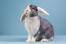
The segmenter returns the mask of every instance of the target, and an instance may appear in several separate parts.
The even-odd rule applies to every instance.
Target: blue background
[[[28,4],[33,4],[39,6],[47,11],[50,15],[51,16],[47,16],[39,15],[45,18],[50,21],[53,25],[55,30],[55,35],[66,35],[66,22],[65,24],[66,20],[66,0],[0,0],[0,35],[27,35],[27,32],[24,27],[24,21],[23,23],[21,22],[20,21],[21,12],[22,14],[25,8]]]

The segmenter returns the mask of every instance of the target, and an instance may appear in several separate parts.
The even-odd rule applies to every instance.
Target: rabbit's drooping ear
[[[26,16],[23,14],[22,14],[20,18],[20,21],[24,21],[24,20]]]
[[[43,9],[39,7],[37,7],[39,13],[40,12],[41,14],[48,15],[46,16],[50,15]]]

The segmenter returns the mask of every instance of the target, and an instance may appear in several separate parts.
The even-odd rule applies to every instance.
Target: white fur
[[[46,39],[42,39],[41,42],[48,42],[50,40]]]
[[[25,8],[24,13],[23,12],[20,18],[20,20],[21,22],[24,15],[29,16],[29,15],[31,11],[29,5]]]
[[[37,8],[40,13],[47,15],[49,15],[45,10],[39,7]]]
[[[29,40],[33,40],[31,39],[35,40],[33,37],[37,32],[39,30],[40,24],[40,20],[38,16],[34,16],[36,17],[26,17],[25,20],[25,26],[28,32],[28,36],[29,34],[28,39]]]
[[[24,11],[24,13],[26,16],[30,16],[29,15],[31,11],[29,5],[28,5]]]

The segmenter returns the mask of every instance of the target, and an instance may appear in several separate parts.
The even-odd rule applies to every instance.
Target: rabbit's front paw
[[[26,40],[26,42],[34,42],[31,40]]]

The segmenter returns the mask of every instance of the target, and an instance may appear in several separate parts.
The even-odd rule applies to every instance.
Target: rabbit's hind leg
[[[53,37],[52,37],[49,39],[44,38],[40,41],[42,42],[46,42],[51,41],[55,38]]]
[[[46,39],[42,39],[41,42],[48,42],[50,40]]]

